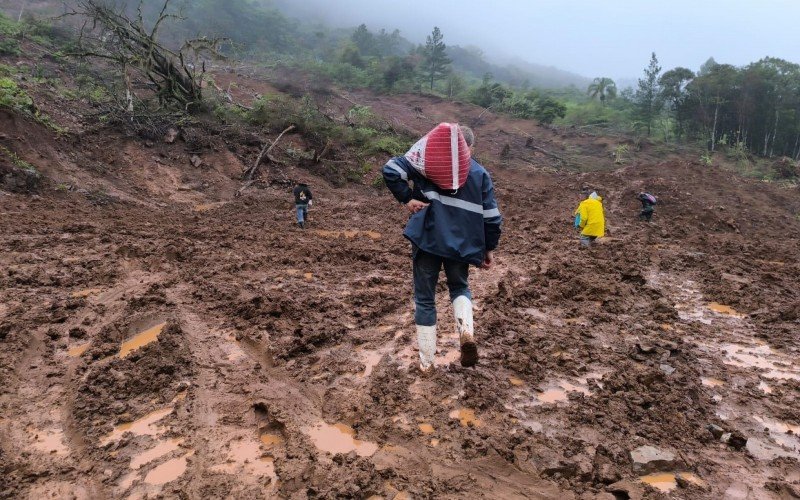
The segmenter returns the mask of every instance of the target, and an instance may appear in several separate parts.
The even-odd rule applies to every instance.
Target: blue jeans
[[[414,246],[412,249],[415,305],[415,321],[417,325],[432,326],[436,324],[437,318],[435,301],[437,285],[441,268],[444,267],[451,301],[460,296],[465,296],[471,300],[472,298],[468,282],[469,264],[441,257],[425,252]]]
[[[297,218],[297,222],[300,223],[304,222],[307,215],[308,209],[308,205],[297,204],[296,207]]]

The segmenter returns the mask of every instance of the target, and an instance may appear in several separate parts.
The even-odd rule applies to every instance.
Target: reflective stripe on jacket
[[[383,168],[383,177],[388,187],[398,201],[405,204],[414,199],[429,203],[428,207],[411,216],[404,231],[404,236],[423,251],[446,258],[478,265],[483,263],[486,252],[493,250],[498,246],[501,230],[502,219],[494,194],[493,183],[487,171],[472,159],[466,183],[457,191],[443,191],[424,177],[403,157],[397,157],[390,160]],[[414,189],[409,186],[409,181],[413,181]]]

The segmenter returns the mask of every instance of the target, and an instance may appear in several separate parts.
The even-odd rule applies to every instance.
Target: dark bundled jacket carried
[[[469,263],[478,266],[483,263],[486,252],[496,249],[500,240],[502,219],[494,194],[493,183],[487,171],[475,161],[471,160],[468,176],[464,185],[456,191],[442,190],[423,176],[403,157],[397,157],[390,160],[383,168],[383,177],[388,187],[398,201],[405,204],[413,198],[431,204],[426,208],[411,216],[405,229],[404,236],[423,251],[446,258]],[[414,190],[408,185],[413,180]]]
[[[294,188],[293,192],[295,199],[295,205],[307,205],[313,198],[312,194],[307,184],[300,183]]]

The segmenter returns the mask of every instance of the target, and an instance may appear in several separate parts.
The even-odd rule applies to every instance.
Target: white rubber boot
[[[437,339],[437,330],[436,325],[430,326],[417,325],[417,334],[420,362],[420,370],[426,372],[431,369],[434,363]]]
[[[453,306],[457,332],[461,348],[461,365],[467,367],[473,366],[477,363],[478,357],[477,346],[475,342],[473,320],[472,303],[470,299],[465,296],[459,296],[453,302]]]

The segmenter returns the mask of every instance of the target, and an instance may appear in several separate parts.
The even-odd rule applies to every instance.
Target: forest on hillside
[[[796,160],[800,157],[800,65],[770,56],[742,67],[719,63],[712,58],[696,71],[682,67],[663,69],[654,53],[635,88],[619,88],[611,78],[601,76],[591,80],[555,70],[544,72],[535,67],[501,66],[488,61],[480,48],[447,45],[447,35],[434,25],[425,41],[408,41],[399,29],[374,31],[364,24],[348,29],[334,29],[287,16],[269,3],[244,0],[174,0],[165,4],[170,15],[157,32],[161,42],[177,51],[188,40],[218,41],[218,55],[265,68],[290,67],[343,88],[368,88],[379,93],[429,93],[449,99],[467,101],[493,111],[546,124],[602,129],[657,141],[700,145],[711,154],[721,148],[738,158],[786,156]],[[6,54],[15,50],[13,16],[21,20],[60,14],[61,2],[21,2],[7,9],[1,50]],[[106,3],[131,17],[140,12],[145,22],[152,24],[165,8],[164,0],[145,0],[141,3],[116,0]]]

